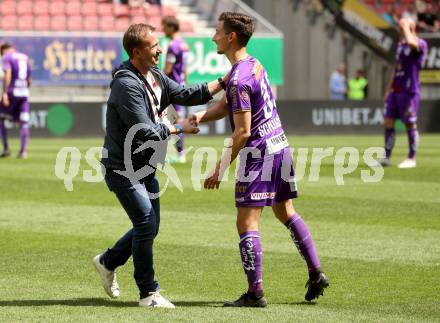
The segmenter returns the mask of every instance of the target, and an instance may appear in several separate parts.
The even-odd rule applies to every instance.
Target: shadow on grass
[[[18,300],[0,301],[0,306],[13,306],[20,307],[43,306],[55,306],[59,305],[66,306],[95,306],[118,307],[138,307],[138,302],[125,302],[112,300],[108,300],[99,298],[74,298],[76,299],[54,300]]]
[[[0,307],[25,307],[48,306],[62,306],[85,307],[89,306],[92,307],[99,307],[97,306],[106,307],[137,307],[139,306],[137,301],[129,301],[125,302],[121,301],[98,298],[74,298],[76,299],[54,300],[16,300],[0,301]],[[178,307],[223,307],[224,302],[218,301],[175,301],[174,304]],[[311,302],[301,301],[303,302],[279,303],[271,303],[268,305],[288,305],[311,306],[316,305],[316,302]]]
[[[130,301],[125,302],[121,301],[104,299],[100,298],[74,298],[76,299],[54,300],[16,300],[0,301],[0,307],[5,307],[9,306],[14,307],[21,307],[44,306],[64,306],[85,307],[89,306],[94,307],[98,306],[109,307],[137,307],[139,306],[138,302]],[[223,302],[215,301],[186,301],[182,302],[176,301],[174,304],[179,307],[218,307],[223,305]]]
[[[175,301],[174,304],[179,307],[198,307],[196,306],[203,307],[223,307],[224,302],[222,301],[191,301],[183,302]],[[268,306],[275,305],[286,305],[307,306],[313,306],[317,304],[316,302],[309,302],[305,301],[297,302],[270,302],[269,300]],[[224,307],[228,309],[232,309],[235,307]]]
[[[222,307],[224,303],[225,302],[219,301],[173,301],[173,305],[174,304],[178,307]]]
[[[309,306],[313,306],[317,304],[317,302],[314,302],[303,301],[299,302],[283,303],[277,303],[280,305],[292,305]]]

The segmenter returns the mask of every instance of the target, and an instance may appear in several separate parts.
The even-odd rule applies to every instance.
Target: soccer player
[[[5,126],[5,118],[12,120],[20,125],[21,145],[18,157],[24,159],[27,157],[27,146],[29,138],[29,103],[28,99],[29,95],[29,91],[32,81],[30,63],[28,56],[22,53],[17,52],[15,48],[10,43],[5,43],[0,48],[0,52],[3,62],[4,78],[0,112],[0,134],[2,138],[3,150],[0,157],[6,157],[10,156],[10,152],[8,142],[7,130]]]
[[[305,298],[308,302],[319,297],[330,283],[323,271],[310,232],[300,215],[294,209],[291,199],[297,196],[291,152],[278,115],[274,98],[269,82],[267,73],[255,58],[247,54],[246,46],[254,30],[254,20],[249,16],[241,13],[225,12],[220,15],[213,41],[216,43],[218,53],[226,55],[232,66],[230,77],[227,83],[219,81],[226,89],[226,96],[207,110],[189,116],[189,120],[196,123],[217,120],[229,115],[233,131],[231,143],[226,145],[228,149],[217,163],[216,168],[203,184],[206,189],[218,188],[225,171],[236,157],[240,157],[240,168],[235,189],[235,198],[237,210],[236,223],[240,239],[239,248],[243,266],[248,282],[248,290],[237,300],[225,303],[225,306],[246,307],[265,307],[267,303],[263,293],[262,264],[263,254],[259,232],[259,220],[264,206],[270,206],[278,219],[288,229],[293,241],[306,262],[309,274],[308,289]]]
[[[416,152],[419,140],[419,136],[416,124],[420,98],[420,93],[419,72],[427,55],[427,45],[426,41],[417,37],[416,32],[416,24],[411,18],[404,18],[399,21],[399,29],[401,40],[398,45],[396,57],[396,63],[393,69],[389,85],[384,98],[385,104],[384,127],[385,125],[385,157],[379,162],[384,166],[389,166],[392,151],[395,141],[395,132],[394,125],[396,119],[400,119],[406,125],[409,145],[409,152],[407,158],[397,166],[400,168],[412,168],[416,167]]]
[[[167,38],[171,40],[167,49],[164,71],[166,75],[179,84],[185,84],[187,80],[187,76],[186,59],[188,51],[188,46],[185,42],[179,35],[179,22],[175,17],[169,16],[165,16],[162,21],[163,30]],[[171,163],[185,163],[186,159],[184,149],[184,135],[183,133],[179,135],[179,139],[176,143],[177,157],[169,159]],[[180,119],[185,118],[185,107],[174,103],[174,107],[180,118]]]

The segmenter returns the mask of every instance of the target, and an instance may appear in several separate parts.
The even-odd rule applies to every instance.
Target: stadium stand
[[[440,1],[428,0],[424,1],[420,0],[401,0],[397,1],[393,0],[362,0],[368,5],[390,22],[396,26],[399,18],[406,16],[410,16],[417,20],[417,28],[419,32],[438,32],[440,29]]]
[[[0,3],[0,15],[2,18],[0,22],[0,29],[6,31],[69,31],[106,32],[123,31],[127,29],[130,24],[135,23],[146,22],[152,24],[160,31],[161,29],[161,16],[176,16],[177,12],[176,8],[173,4],[153,5],[146,3],[141,6],[132,6],[125,4],[114,3],[108,0],[52,0],[48,1],[38,0],[5,0]],[[182,32],[194,32],[194,27],[193,22],[188,20],[182,20]]]

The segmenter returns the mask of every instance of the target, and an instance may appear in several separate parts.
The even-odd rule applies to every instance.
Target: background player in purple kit
[[[415,157],[419,139],[419,136],[416,124],[420,98],[420,91],[419,72],[427,55],[427,45],[426,41],[417,37],[416,32],[416,24],[411,18],[404,18],[399,21],[399,31],[402,39],[398,45],[395,64],[388,89],[385,96],[385,117],[384,121],[385,131],[385,157],[380,161],[383,166],[389,166],[392,151],[395,141],[395,131],[394,126],[396,119],[400,119],[405,125],[407,130],[409,146],[409,152],[406,160],[405,160],[398,165],[399,168],[412,168],[416,167],[416,161]]]
[[[29,138],[29,88],[32,82],[30,64],[28,56],[22,53],[17,52],[11,44],[5,43],[0,48],[0,52],[2,57],[4,74],[3,91],[1,102],[0,115],[0,134],[2,138],[3,151],[0,157],[5,157],[10,156],[10,152],[8,142],[7,130],[5,126],[5,118],[10,119],[20,125],[21,143],[20,151],[17,157],[25,159],[27,155],[27,145]]]
[[[273,95],[266,72],[255,58],[247,54],[246,46],[254,30],[254,21],[250,16],[240,13],[224,12],[220,16],[213,40],[216,44],[218,53],[225,54],[233,66],[228,83],[223,85],[226,89],[226,96],[207,110],[188,117],[191,122],[204,122],[217,120],[229,115],[233,131],[231,143],[227,145],[228,153],[224,154],[213,172],[205,181],[204,185],[206,189],[218,188],[224,172],[238,155],[240,159],[240,168],[236,185],[237,228],[240,236],[239,248],[244,270],[248,280],[248,291],[235,301],[225,303],[225,306],[246,307],[265,307],[267,303],[263,293],[262,272],[262,262],[263,254],[259,233],[259,220],[264,206],[271,206],[276,217],[287,227],[294,242],[307,264],[309,273],[308,288],[305,298],[309,301],[319,297],[330,283],[322,269],[310,232],[299,214],[295,212],[292,201],[297,195],[291,152],[278,115]]]
[[[188,46],[179,35],[179,22],[174,16],[167,16],[162,19],[163,30],[167,38],[171,40],[168,47],[164,70],[165,74],[179,84],[185,84],[187,80],[186,56],[188,52]],[[177,157],[169,159],[171,163],[185,163],[186,159],[184,149],[184,135],[183,133],[179,135],[180,140],[176,142]],[[185,118],[185,107],[180,105],[175,104],[174,107],[180,118],[181,119]]]

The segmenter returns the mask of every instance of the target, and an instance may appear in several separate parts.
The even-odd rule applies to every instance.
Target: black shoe
[[[322,272],[319,272],[319,273],[316,278],[312,279],[311,277],[306,283],[305,287],[309,287],[305,296],[305,300],[310,301],[311,301],[316,298],[317,299],[321,295],[323,295],[323,290],[329,286],[329,280],[326,275]]]
[[[9,150],[5,150],[0,154],[0,158],[2,158],[9,157],[11,154]]]
[[[263,293],[257,294],[249,292],[243,294],[240,298],[234,301],[230,302],[225,302],[224,305],[226,307],[265,307],[267,306],[267,302],[265,298]]]

